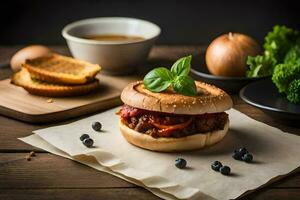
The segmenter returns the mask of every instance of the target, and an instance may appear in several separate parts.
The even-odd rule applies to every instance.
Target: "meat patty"
[[[218,113],[195,115],[181,115],[165,113],[149,111],[132,107],[127,105],[123,105],[118,113],[121,117],[124,123],[130,128],[134,130],[143,134],[147,134],[153,137],[173,137],[177,138],[201,133],[205,133],[217,130],[223,130],[226,123],[228,119],[228,114],[224,112]]]

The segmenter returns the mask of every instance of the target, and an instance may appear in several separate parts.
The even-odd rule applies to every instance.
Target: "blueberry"
[[[186,160],[183,159],[183,158],[179,158],[175,160],[175,166],[180,169],[181,169],[185,168],[187,164]]]
[[[84,134],[80,136],[80,140],[82,141],[87,138],[89,138],[89,135],[88,134]]]
[[[242,160],[243,154],[244,156],[247,152],[248,153],[247,149],[243,147],[244,148],[239,148],[238,150],[234,150],[234,154],[231,156],[236,160]]]
[[[215,161],[211,164],[214,165],[221,165],[223,164],[219,161]]]
[[[231,170],[230,167],[226,166],[222,166],[219,171],[221,172],[221,174],[225,175],[229,175]]]
[[[83,144],[87,147],[92,147],[94,142],[93,139],[89,138],[87,138],[83,140]]]
[[[100,131],[102,127],[102,124],[99,122],[93,122],[92,124],[92,128],[96,131]]]
[[[222,163],[218,161],[214,161],[211,166],[211,168],[215,171],[220,171],[218,170],[222,167]]]
[[[236,150],[232,156],[235,160],[242,160],[242,154],[239,152],[237,151]]]
[[[244,148],[240,148],[238,151],[242,156],[247,153],[248,153],[248,150],[247,149],[243,147]]]
[[[250,162],[253,160],[253,155],[249,153],[247,153],[243,155],[242,160],[249,163]]]

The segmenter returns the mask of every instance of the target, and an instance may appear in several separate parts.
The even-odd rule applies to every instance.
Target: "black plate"
[[[213,75],[209,72],[205,63],[205,53],[203,52],[198,55],[193,57],[194,63],[194,64],[197,63],[197,65],[193,65],[193,66],[197,66],[191,69],[191,73],[192,77],[196,80],[200,80],[217,86],[217,87],[221,88],[227,92],[233,94],[237,94],[240,90],[242,88],[246,85],[254,81],[256,81],[265,78],[257,78],[237,77],[233,77],[217,76]]]
[[[261,109],[268,114],[273,117],[284,121],[290,123],[288,124],[299,126],[294,122],[296,121],[300,122],[300,105],[293,104],[287,100],[285,96],[280,94],[275,86],[272,82],[270,78],[266,79],[260,80],[259,81],[251,83],[243,88],[240,92],[240,97],[247,103]]]
[[[266,77],[255,78],[239,77],[234,77],[216,76],[211,74],[208,70],[205,61],[205,52],[200,52],[199,54],[195,55],[193,55],[192,67],[191,72],[191,76],[196,80],[200,80],[214,85],[220,88],[221,88],[227,92],[233,94],[238,94],[241,88],[242,88],[246,85],[254,81],[260,80],[266,78]]]
[[[260,80],[266,78],[264,77],[255,78],[239,77],[231,77],[217,76],[210,74],[209,73],[206,67],[200,67],[196,68],[192,68],[191,71],[192,76],[194,79],[204,81],[204,82],[212,84],[224,90],[229,93],[234,94],[238,93],[242,87],[243,88],[246,85],[254,81]]]
[[[267,77],[256,78],[238,77],[234,77],[216,76],[211,74],[208,70],[205,61],[205,52],[200,52],[199,54],[195,55],[193,55],[193,60],[191,72],[191,76],[196,80],[200,80],[214,85],[220,88],[221,88],[227,92],[233,94],[238,94],[241,88],[242,88],[246,85],[254,81],[260,80],[265,78]]]

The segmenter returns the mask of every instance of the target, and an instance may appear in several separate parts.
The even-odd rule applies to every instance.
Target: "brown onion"
[[[24,48],[15,53],[11,59],[10,64],[13,71],[16,72],[20,70],[23,63],[25,63],[26,59],[32,59],[40,57],[45,56],[51,53],[51,51],[48,47],[40,45],[32,45]]]
[[[247,70],[246,61],[247,56],[254,56],[260,53],[261,51],[260,47],[256,41],[250,37],[246,35],[238,33],[230,33],[222,35],[217,38],[211,43],[207,49],[206,54],[206,61],[207,67],[210,73],[215,75],[222,76],[233,76],[231,77],[245,76],[246,70]]]

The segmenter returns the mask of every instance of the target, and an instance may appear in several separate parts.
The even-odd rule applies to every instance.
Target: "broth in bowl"
[[[81,38],[92,40],[101,41],[105,41],[122,42],[135,42],[144,40],[145,38],[138,36],[132,35],[128,35],[110,34],[94,34],[96,35],[90,35],[84,36]]]

